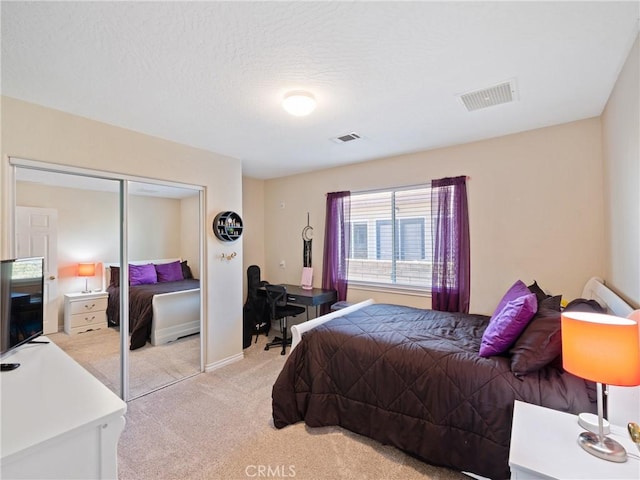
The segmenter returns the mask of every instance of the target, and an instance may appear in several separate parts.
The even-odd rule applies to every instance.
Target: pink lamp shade
[[[635,386],[640,385],[640,344],[638,328],[638,322],[632,319],[621,318],[610,315],[582,312],[567,312],[562,314],[561,326],[563,367],[571,373],[585,379],[605,384],[621,386]]]
[[[78,276],[83,277],[90,277],[95,276],[95,264],[93,263],[79,263],[78,266]]]
[[[95,263],[78,263],[78,276],[83,277],[91,277],[95,276]],[[89,293],[90,291],[88,285],[88,278],[85,278],[85,290],[82,291],[82,293]]]

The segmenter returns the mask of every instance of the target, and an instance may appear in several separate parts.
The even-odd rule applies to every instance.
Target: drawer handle
[[[94,308],[95,307],[95,303],[94,303],[90,305],[85,304],[84,307],[89,310]]]
[[[89,317],[85,317],[85,321],[89,322],[95,320],[96,317],[94,316],[90,317],[89,319]]]
[[[288,296],[288,300],[292,302],[294,302],[296,299],[296,297],[292,296]]]

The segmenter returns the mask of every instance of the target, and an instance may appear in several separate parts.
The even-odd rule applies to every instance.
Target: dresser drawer
[[[97,326],[99,327],[106,326],[106,314],[104,310],[101,311],[76,314],[70,316],[70,327],[73,328]]]
[[[107,305],[107,298],[96,298],[92,299],[82,299],[76,300],[69,302],[70,312],[72,316],[79,314],[89,313],[93,312],[106,311]]]

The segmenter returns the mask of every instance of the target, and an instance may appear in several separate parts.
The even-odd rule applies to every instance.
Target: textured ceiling
[[[241,159],[245,176],[268,178],[472,141],[600,115],[638,30],[639,2],[104,2],[1,2],[2,70],[2,94]],[[518,101],[468,113],[456,95],[514,79],[518,90]],[[283,94],[292,89],[306,89],[316,96],[319,105],[312,115],[302,118],[290,116],[279,106]],[[337,145],[331,138],[356,131],[363,139]]]

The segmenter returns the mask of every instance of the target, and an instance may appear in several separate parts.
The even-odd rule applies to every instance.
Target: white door
[[[20,258],[38,256],[44,257],[44,289],[43,293],[44,311],[44,334],[58,333],[58,293],[57,242],[57,210],[49,208],[25,207],[17,206],[16,211],[16,256]]]

